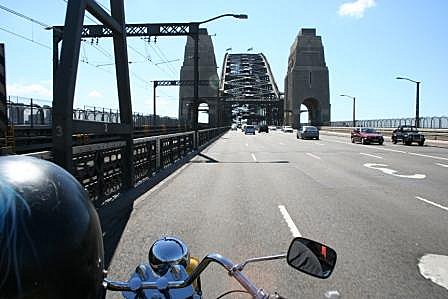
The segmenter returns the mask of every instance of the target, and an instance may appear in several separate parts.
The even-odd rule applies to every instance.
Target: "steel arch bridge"
[[[227,104],[226,107],[234,107],[246,105],[251,112],[246,116],[252,123],[259,123],[280,125],[283,121],[283,95],[279,90],[275,81],[268,62],[266,58],[262,53],[254,54],[243,53],[241,54],[233,54],[225,53],[220,82],[220,95],[223,101]]]

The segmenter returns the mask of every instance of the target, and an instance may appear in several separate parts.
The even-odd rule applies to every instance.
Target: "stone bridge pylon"
[[[300,119],[300,107],[303,103],[308,109],[308,118],[311,125],[320,126],[326,124],[330,121],[330,105],[328,69],[325,62],[324,52],[321,37],[316,35],[316,29],[301,29],[291,48],[288,64],[288,70],[285,79],[285,89],[284,118],[285,124],[291,125],[295,128],[299,127]]]

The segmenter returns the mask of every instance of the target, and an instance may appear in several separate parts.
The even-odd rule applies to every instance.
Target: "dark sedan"
[[[302,128],[297,131],[297,139],[301,138],[302,139],[315,139],[319,140],[319,131],[316,127],[312,126],[303,126]]]

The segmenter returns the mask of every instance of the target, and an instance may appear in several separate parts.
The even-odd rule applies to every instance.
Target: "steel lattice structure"
[[[241,54],[226,54],[224,58],[220,86],[220,93],[225,102],[237,105],[249,105],[251,109],[256,110],[259,117],[257,122],[265,122],[273,124],[278,124],[282,123],[283,107],[283,99],[275,81],[268,62],[266,58],[262,53],[254,54],[243,53]]]
[[[221,85],[220,89],[223,96],[230,97],[232,101],[246,101],[250,102],[257,101],[280,101],[280,93],[274,79],[268,63],[265,57],[262,53],[256,54],[246,54],[226,54],[224,59],[223,70],[221,78]]]

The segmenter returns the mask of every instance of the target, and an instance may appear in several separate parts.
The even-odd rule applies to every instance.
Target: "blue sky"
[[[446,91],[448,62],[448,1],[442,0],[417,1],[411,0],[288,0],[267,1],[255,0],[215,0],[169,1],[129,0],[125,2],[127,23],[148,22],[179,22],[200,21],[225,13],[244,13],[249,15],[249,20],[221,19],[206,25],[213,38],[217,62],[220,67],[226,49],[231,47],[234,53],[244,52],[251,47],[267,56],[279,88],[283,89],[290,47],[300,28],[316,28],[323,41],[330,78],[330,95],[332,120],[351,120],[351,100],[339,96],[342,92],[357,97],[357,119],[413,117],[415,109],[415,85],[405,81],[394,80],[395,76],[404,76],[421,81],[421,116],[448,116],[448,99]],[[45,45],[51,47],[52,34],[37,25],[0,10],[0,42],[6,43],[7,84],[8,94],[51,100],[52,57],[51,50],[12,35],[1,29],[9,30]],[[186,37],[174,38],[160,38],[150,43],[138,38],[129,38],[128,43],[133,49],[128,50],[130,61],[133,111],[150,113],[152,109],[152,89],[150,80],[177,79],[182,61]],[[97,45],[89,40],[82,44],[82,58],[85,63],[80,63],[75,100],[75,106],[81,107],[85,105],[112,108],[118,107],[113,66],[99,66],[112,62],[112,41],[103,38]],[[64,0],[43,1],[1,0],[0,4],[47,24],[60,25],[64,23],[66,4]],[[177,117],[178,101],[178,88],[158,88],[158,113]],[[178,60],[171,63],[157,64],[165,60]],[[104,6],[109,7],[108,1],[100,0]],[[93,23],[87,18],[85,24]]]

